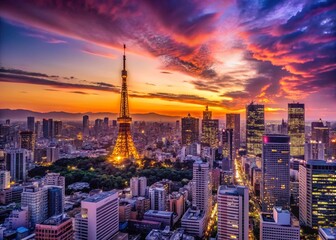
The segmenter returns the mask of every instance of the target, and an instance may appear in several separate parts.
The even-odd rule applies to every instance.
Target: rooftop
[[[201,210],[197,210],[190,208],[185,212],[185,213],[182,218],[182,220],[199,220],[203,218],[204,218],[205,214],[205,212]]]
[[[172,214],[173,216],[173,212],[165,211],[149,210],[145,212],[145,215],[154,215],[167,217],[171,217]]]
[[[58,215],[56,215],[49,218],[43,222],[43,225],[51,225],[56,226],[70,219],[70,218],[65,216],[62,214]]]
[[[275,223],[275,221],[273,217],[273,214],[269,213],[263,213],[262,212],[261,217],[263,221],[264,222],[271,223]]]
[[[320,228],[319,231],[321,233],[326,237],[329,239],[336,239],[336,228]]]
[[[103,192],[102,192],[98,194],[96,194],[87,198],[82,201],[86,202],[93,202],[95,203],[100,202],[100,201],[113,195],[118,192],[115,190],[111,190],[113,191]]]

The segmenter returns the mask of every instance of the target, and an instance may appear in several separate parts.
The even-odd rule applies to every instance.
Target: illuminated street
[[[255,195],[253,189],[253,188],[250,182],[246,177],[246,176],[243,172],[241,164],[241,163],[236,157],[235,162],[235,180],[237,184],[241,185],[248,186],[249,190],[249,198],[250,196],[249,204],[250,212],[249,210],[249,215],[253,220],[253,226],[252,230],[250,227],[250,230],[249,235],[250,239],[259,239],[259,236],[254,236],[256,235],[252,232],[253,228],[259,228],[259,224],[260,218],[259,220],[260,207],[259,200]]]
[[[216,202],[212,210],[210,218],[208,224],[208,226],[205,233],[205,239],[208,239],[212,234],[215,230],[215,228],[217,224],[217,206],[218,206]]]

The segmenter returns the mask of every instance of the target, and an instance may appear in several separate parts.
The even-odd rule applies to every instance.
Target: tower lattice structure
[[[126,61],[125,50],[126,46],[124,44],[123,66],[123,70],[121,71],[122,83],[121,93],[120,110],[119,116],[117,119],[119,125],[118,136],[111,157],[113,161],[119,161],[132,158],[134,159],[138,159],[139,155],[134,144],[131,133],[131,125],[132,119],[129,114],[128,94],[127,85],[127,80]]]

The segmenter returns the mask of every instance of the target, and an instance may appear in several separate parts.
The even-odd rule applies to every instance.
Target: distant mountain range
[[[16,110],[8,109],[0,109],[0,120],[9,119],[13,121],[26,121],[28,116],[32,116],[38,119],[48,118],[52,118],[56,120],[82,120],[83,115],[88,115],[92,121],[93,120],[99,118],[109,117],[111,121],[111,119],[117,119],[117,113],[105,112],[92,113],[92,112],[79,113],[59,112],[55,111],[51,112],[44,112],[46,113],[32,111],[23,109],[14,109]],[[181,118],[180,116],[173,116],[163,115],[151,112],[152,113],[136,114],[130,114],[134,121],[141,121],[172,122],[177,120]]]

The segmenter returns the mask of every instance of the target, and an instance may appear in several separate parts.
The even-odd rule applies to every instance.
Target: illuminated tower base
[[[129,122],[119,123],[119,128],[117,140],[111,156],[112,161],[121,161],[125,159],[139,159],[139,155],[138,154],[132,138],[130,127],[130,123]]]

